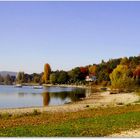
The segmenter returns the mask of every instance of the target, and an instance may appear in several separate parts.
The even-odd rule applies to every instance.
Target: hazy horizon
[[[27,73],[42,73],[45,63],[50,63],[52,70],[69,70],[77,66],[83,66],[95,63],[100,63],[102,59],[106,61],[110,59],[123,57],[136,56],[140,55],[140,43],[139,39],[140,33],[140,1],[132,2],[123,2],[119,1],[115,2],[92,1],[88,2],[73,2],[75,1],[67,2],[69,1],[61,2],[50,2],[46,1],[42,2],[4,2],[0,1],[0,71],[23,71]]]

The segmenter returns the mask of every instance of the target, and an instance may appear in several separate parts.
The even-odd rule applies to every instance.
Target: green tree
[[[56,73],[52,73],[51,75],[50,73],[50,83],[53,84],[57,83],[57,74]]]
[[[98,83],[101,83],[103,81],[110,81],[110,79],[108,71],[105,69],[106,70],[102,69],[103,70],[99,71],[97,81],[98,79]]]
[[[57,82],[61,84],[65,84],[67,81],[68,77],[67,72],[61,71],[60,70],[58,77]]]
[[[10,76],[12,83],[15,83],[16,77],[14,76]]]
[[[30,76],[32,77],[32,82],[35,83],[40,83],[41,81],[41,75],[36,73],[34,73]]]
[[[4,82],[4,78],[0,75],[0,83],[3,83]]]
[[[24,83],[30,83],[30,79],[29,81],[30,75],[28,74],[24,74]]]
[[[111,59],[107,62],[107,66],[109,73],[113,71],[113,68],[114,70],[117,66],[118,65],[120,64],[121,59]]]
[[[19,72],[17,75],[16,82],[20,84],[25,82],[24,79],[25,79],[24,75],[25,76],[24,72]]]
[[[9,85],[13,84],[12,83],[12,82],[11,78],[9,74],[7,74],[4,78],[4,84]]]
[[[80,80],[80,74],[81,72],[79,67],[77,67],[68,72],[69,77],[71,82],[75,82]]]

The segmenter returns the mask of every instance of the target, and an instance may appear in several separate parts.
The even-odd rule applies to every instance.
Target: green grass
[[[55,136],[75,137],[80,136],[106,136],[110,134],[119,132],[123,130],[134,129],[140,127],[140,112],[127,112],[129,113],[118,114],[105,116],[101,116],[86,118],[80,118],[73,120],[68,120],[64,122],[54,123],[45,124],[45,125],[42,124],[34,126],[35,125],[29,125],[7,128],[0,128],[0,136],[5,137],[9,136],[12,137],[22,136],[23,137],[29,137],[33,136],[40,137],[50,136],[48,137]]]

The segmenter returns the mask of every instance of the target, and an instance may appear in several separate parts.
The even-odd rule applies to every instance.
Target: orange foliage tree
[[[42,82],[47,84],[49,80],[49,77],[51,72],[51,68],[49,64],[48,63],[44,65],[44,73],[42,78]]]
[[[89,69],[89,73],[95,76],[96,74],[96,67],[97,69],[96,65],[92,65],[94,66],[90,66]]]
[[[87,75],[88,72],[88,68],[86,67],[80,67],[80,72],[85,74],[86,73]]]
[[[134,72],[134,76],[138,78],[140,78],[140,65],[138,66],[137,67]]]
[[[80,77],[81,79],[85,79],[85,78],[88,74],[89,73],[88,68],[89,67],[80,67]]]

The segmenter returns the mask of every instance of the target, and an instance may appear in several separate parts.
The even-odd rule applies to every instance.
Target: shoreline
[[[99,90],[102,88],[106,88],[109,92],[110,91],[110,87],[107,86],[105,87],[101,85],[76,85],[72,84],[74,85],[64,84],[55,84],[57,85],[49,84],[42,84],[43,87],[57,87],[72,88],[83,88],[87,89],[92,88]],[[31,84],[27,83],[23,83],[22,85],[26,87],[27,86],[39,86],[39,84],[35,83],[29,83]],[[15,84],[10,85],[0,84],[0,86],[14,86]]]
[[[91,93],[91,95],[90,96],[85,98],[80,101],[75,102],[68,104],[54,106],[38,107],[31,107],[13,108],[1,108],[0,110],[0,114],[6,113],[13,114],[18,114],[33,113],[36,109],[39,112],[49,112],[53,113],[58,112],[75,112],[87,109],[101,107],[110,107],[121,106],[129,104],[135,104],[140,100],[140,96],[136,95],[135,93],[111,94],[110,95],[108,91],[104,91],[106,92],[101,92]]]
[[[63,84],[59,85],[47,84],[43,84],[44,87],[59,87],[72,88],[91,88],[85,85],[71,85]]]

